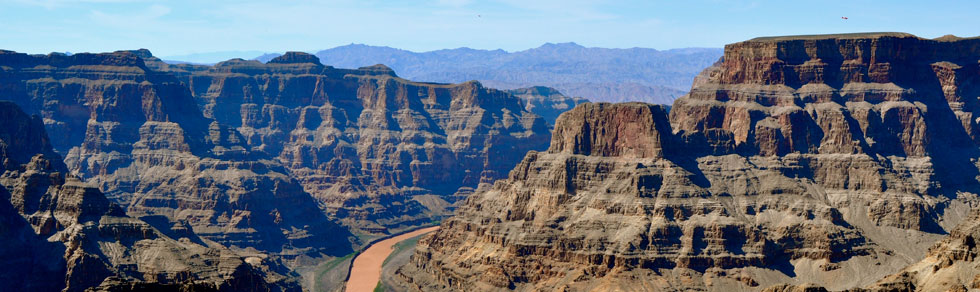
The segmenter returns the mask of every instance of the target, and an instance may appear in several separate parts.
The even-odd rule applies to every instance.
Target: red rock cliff
[[[666,117],[666,111],[664,106],[635,103],[630,103],[614,105],[603,103],[579,106],[561,115],[557,122],[552,135],[552,141],[548,152],[598,156],[614,156],[648,158],[663,156],[663,144],[671,142],[673,135]]]

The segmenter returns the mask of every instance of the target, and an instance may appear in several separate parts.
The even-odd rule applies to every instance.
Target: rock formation
[[[50,136],[53,149],[64,156],[67,169],[85,182],[94,184],[132,216],[151,218],[150,222],[164,229],[191,231],[201,237],[207,245],[240,248],[254,248],[258,253],[284,259],[290,264],[327,255],[342,255],[351,252],[350,233],[324,215],[312,198],[281,164],[266,155],[250,152],[244,137],[232,128],[209,119],[202,114],[192,94],[167,65],[152,57],[147,50],[98,54],[51,55],[29,55],[0,50],[0,99],[13,101],[26,111],[40,116]]]
[[[388,67],[377,65],[354,70],[338,69],[320,64],[316,57],[305,53],[290,52],[264,64],[256,61],[232,60],[209,67],[184,67],[180,76],[191,89],[205,116],[240,133],[240,141],[246,152],[263,153],[276,158],[325,209],[326,213],[361,231],[385,233],[388,229],[428,222],[434,216],[445,214],[450,203],[477,188],[481,182],[490,182],[504,176],[528,150],[541,150],[547,147],[548,127],[544,120],[526,111],[519,99],[504,92],[485,88],[477,82],[454,84],[417,83],[399,78]]]
[[[411,262],[399,270],[403,280],[422,290],[496,289],[541,290],[736,290],[806,291],[823,289],[935,287],[940,282],[972,287],[976,271],[973,241],[977,215],[966,216],[977,205],[980,141],[977,129],[977,97],[980,92],[980,39],[922,39],[905,33],[859,34],[761,38],[726,46],[724,59],[698,77],[690,94],[675,101],[668,115],[664,107],[641,104],[583,104],[559,117],[547,152],[530,152],[505,180],[469,197],[436,234],[421,240]],[[927,254],[927,250],[949,232],[949,236]]]
[[[0,152],[0,262],[5,263],[0,269],[0,291],[81,291],[91,288],[108,291],[139,290],[132,287],[155,287],[162,290],[229,291],[253,290],[276,291],[299,291],[299,286],[295,280],[278,273],[275,263],[259,257],[249,257],[224,248],[210,248],[201,243],[201,239],[187,231],[172,238],[143,221],[127,216],[119,206],[111,202],[97,189],[89,187],[68,173],[60,156],[53,151],[40,118],[28,116],[12,103],[0,101]]]

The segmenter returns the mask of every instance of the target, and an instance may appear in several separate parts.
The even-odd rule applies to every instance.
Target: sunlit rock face
[[[980,40],[950,38],[929,40],[898,33],[861,34],[759,38],[726,46],[724,59],[696,78],[691,93],[675,101],[668,114],[664,107],[641,104],[584,104],[559,116],[548,151],[529,153],[507,179],[471,196],[435,235],[422,239],[410,263],[398,270],[404,282],[421,290],[499,289],[632,290],[786,290],[824,287],[834,290],[871,287],[880,279],[927,258],[953,269],[943,275],[949,282],[968,287],[975,284],[972,264],[969,210],[977,206],[978,166],[977,98],[980,93]],[[929,286],[937,282],[919,273],[891,283]]]

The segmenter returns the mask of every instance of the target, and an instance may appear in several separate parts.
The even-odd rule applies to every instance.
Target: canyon
[[[59,166],[48,171],[69,178],[72,194],[97,192],[103,206],[92,212],[108,214],[131,230],[115,237],[123,247],[110,248],[112,236],[104,235],[82,243],[101,247],[84,251],[105,263],[107,271],[82,275],[88,282],[67,284],[63,289],[82,290],[106,283],[105,289],[151,289],[157,285],[182,285],[199,280],[214,284],[190,289],[254,289],[207,279],[263,279],[270,289],[299,290],[298,272],[352,252],[370,239],[431,222],[448,214],[454,202],[503,175],[529,150],[547,148],[550,122],[526,110],[523,100],[508,93],[483,87],[478,81],[458,84],[419,83],[402,79],[384,65],[342,70],[320,64],[314,55],[290,52],[267,63],[237,59],[210,66],[164,63],[146,50],[98,53],[32,55],[0,50],[0,98],[7,106],[21,109],[41,124],[14,134],[44,136],[47,163]],[[86,224],[71,225],[39,215],[21,210],[20,217],[46,225],[10,243],[14,247],[35,242],[67,242],[50,236],[56,226],[116,226],[96,219],[63,219]],[[176,255],[159,257],[159,262],[142,263],[164,250]],[[24,175],[9,168],[3,175],[19,179]],[[25,184],[12,179],[3,186],[13,189]],[[48,269],[67,269],[72,279],[71,262],[66,268],[55,263]],[[152,267],[138,275],[129,270]],[[31,161],[28,156],[19,158],[22,165]],[[254,267],[256,278],[245,268]],[[11,199],[15,206],[26,203]]]
[[[755,38],[726,46],[722,58],[693,78],[690,92],[668,106],[643,103],[591,103],[559,89],[537,86],[498,91],[479,82],[433,83],[410,81],[381,63],[349,70],[323,64],[318,56],[294,51],[260,61],[234,59],[211,65],[165,63],[146,50],[93,53],[32,55],[0,50],[0,231],[0,257],[5,263],[0,290],[127,291],[150,290],[219,291],[300,291],[314,289],[319,265],[350,256],[372,240],[438,222],[439,229],[421,239],[407,263],[381,278],[400,282],[382,286],[428,291],[479,290],[646,291],[963,291],[980,288],[976,241],[980,233],[980,39],[949,36],[929,40],[902,32]],[[571,54],[589,51],[565,44],[549,48]]]
[[[234,129],[205,118],[190,91],[172,74],[151,69],[142,58],[148,56],[148,51],[63,55],[29,55],[0,51],[0,63],[4,69],[0,76],[0,85],[4,90],[3,99],[11,101],[28,113],[40,116],[50,137],[53,150],[63,157],[68,172],[103,192],[108,199],[119,204],[129,216],[142,218],[162,229],[183,230],[224,247],[251,248],[296,264],[324,256],[343,255],[352,250],[349,231],[328,218],[283,166],[266,155],[247,151],[243,138]]]
[[[980,39],[952,37],[925,39],[901,32],[756,38],[726,46],[723,59],[699,74],[690,92],[668,107],[638,103],[585,103],[559,116],[548,151],[530,151],[508,177],[469,197],[436,233],[421,240],[409,263],[398,270],[399,282],[419,290],[693,291],[809,291],[832,290],[879,291],[962,291],[978,287],[975,246],[980,145],[977,117],[980,70]]]
[[[486,88],[477,82],[454,84],[418,83],[399,78],[390,68],[380,65],[351,70],[322,66],[314,55],[293,52],[276,58],[265,64],[254,61],[232,60],[209,67],[185,66],[177,69],[187,71],[177,73],[201,105],[204,116],[241,133],[242,142],[249,152],[266,154],[280,162],[305,190],[314,197],[330,216],[359,231],[382,233],[392,228],[419,225],[445,214],[451,203],[476,189],[479,185],[502,177],[529,150],[545,148],[549,137],[547,121],[525,110],[520,99],[501,91]]]

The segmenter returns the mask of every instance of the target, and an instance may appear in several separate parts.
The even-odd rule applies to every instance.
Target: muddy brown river
[[[393,246],[402,241],[424,234],[438,230],[439,226],[434,226],[417,230],[384,240],[376,243],[370,246],[355,258],[352,267],[350,277],[346,285],[346,292],[371,292],[376,286],[380,279],[383,261],[393,252]]]

